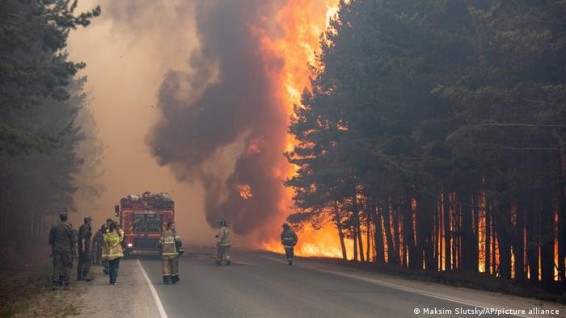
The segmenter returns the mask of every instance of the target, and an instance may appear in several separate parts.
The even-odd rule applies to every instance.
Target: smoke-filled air
[[[233,225],[234,231],[239,234],[248,234],[272,220],[280,212],[278,204],[281,199],[283,189],[281,167],[285,165],[283,155],[286,139],[287,115],[283,110],[277,97],[277,88],[268,74],[279,72],[284,61],[275,56],[266,56],[262,51],[261,36],[266,33],[280,32],[271,21],[280,7],[264,1],[201,1],[196,5],[197,29],[200,46],[189,58],[191,72],[172,70],[168,72],[159,91],[158,105],[164,117],[153,130],[150,140],[153,152],[160,165],[168,165],[179,179],[189,182],[201,182],[205,190],[205,206],[206,220],[214,227],[222,217]]]

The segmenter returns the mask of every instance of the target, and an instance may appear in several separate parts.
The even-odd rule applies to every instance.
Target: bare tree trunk
[[[540,253],[541,265],[541,287],[546,290],[550,291],[554,291],[554,269],[555,265],[554,260],[554,242],[555,238],[554,233],[554,206],[551,204],[552,200],[550,186],[546,185],[545,189],[541,190],[541,204],[540,208],[541,222],[541,244],[540,248],[541,254]]]
[[[395,252],[395,257],[396,259],[394,263],[399,264],[400,261],[399,256],[405,254],[404,250],[401,247],[402,242],[401,237],[402,233],[399,227],[400,222],[399,217],[400,219],[400,212],[397,210],[393,210],[393,216],[392,214],[393,220],[393,232],[395,248],[394,250]]]
[[[451,231],[451,218],[450,199],[450,195],[444,192],[443,199],[443,212],[444,220],[443,224],[444,232],[444,252],[445,270],[452,270],[452,256],[451,252],[452,246],[451,242],[452,238]]]
[[[344,239],[344,235],[342,227],[342,224],[337,201],[335,201],[334,204],[335,219],[336,221],[341,247],[342,254],[343,260],[347,260],[347,252]]]
[[[514,243],[514,261],[515,279],[519,284],[523,285],[526,283],[525,266],[525,262],[524,258],[525,252],[524,233],[525,229],[525,209],[521,199],[515,209],[517,223],[516,227]]]
[[[353,223],[352,221],[351,229],[353,240],[353,254],[354,259],[353,259],[356,263],[358,260],[358,243],[357,245],[358,236],[356,232],[357,228],[354,221]]]
[[[366,208],[367,213],[366,214],[366,258],[369,263],[372,260],[371,255],[371,245],[372,239],[371,241],[372,233],[372,219],[371,219],[373,214],[370,211],[370,207],[369,204]],[[375,255],[374,258],[375,260]]]
[[[491,266],[491,245],[492,239],[491,241],[492,236],[491,217],[490,208],[489,208],[486,203],[485,212],[485,251],[485,271],[490,274],[492,273]]]
[[[382,208],[382,213],[384,224],[385,235],[387,246],[387,262],[391,264],[398,264],[398,258],[397,260],[393,239],[393,232],[392,234],[393,226],[393,222],[391,222],[391,218],[392,208],[391,204],[389,204],[384,211]]]
[[[375,253],[375,257],[374,261],[378,263],[385,263],[384,247],[384,243],[382,219],[382,208],[378,205],[374,205],[371,210],[373,214],[372,220],[374,224],[374,237]]]

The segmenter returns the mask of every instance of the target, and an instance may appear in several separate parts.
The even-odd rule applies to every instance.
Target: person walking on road
[[[169,221],[166,229],[162,233],[158,245],[161,251],[162,264],[163,280],[164,284],[176,284],[180,279],[178,272],[179,255],[183,254],[183,250],[181,238],[176,232],[176,227],[174,221]]]
[[[77,278],[78,281],[91,281],[88,275],[90,268],[92,258],[91,251],[92,244],[91,243],[92,234],[91,223],[92,219],[88,216],[84,218],[84,224],[80,226],[78,234],[78,255]]]
[[[72,289],[70,285],[70,276],[73,264],[73,259],[75,251],[75,245],[76,243],[73,229],[71,225],[67,223],[68,215],[64,212],[59,214],[60,223],[51,227],[49,234],[49,242],[52,251],[53,267],[53,289],[55,290],[62,286],[64,289],[68,290]]]
[[[227,222],[222,218],[219,223],[220,228],[216,236],[217,242],[217,256],[216,265],[222,265],[222,261],[225,261],[226,265],[231,265],[230,250],[231,246],[230,237],[230,232],[227,226]]]
[[[291,265],[293,264],[294,250],[294,246],[297,244],[298,238],[296,234],[291,228],[288,223],[285,223],[281,226],[283,227],[283,231],[281,234],[281,240],[282,244],[284,247],[288,264]]]
[[[113,221],[110,217],[106,221],[104,229],[103,235],[107,233],[108,233],[110,225],[111,223],[112,225]],[[108,271],[109,266],[108,261],[103,258],[103,273],[107,275],[108,275],[109,272]],[[104,241],[101,242],[104,244]]]
[[[115,285],[117,280],[119,269],[120,258],[124,256],[121,244],[122,242],[122,236],[118,233],[117,225],[113,222],[111,222],[108,230],[103,236],[103,243],[102,256],[103,260],[108,261],[108,272],[110,284]]]

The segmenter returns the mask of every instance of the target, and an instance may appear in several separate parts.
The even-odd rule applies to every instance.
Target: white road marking
[[[168,318],[161,301],[151,281],[145,271],[138,258],[137,260],[136,260],[141,270],[143,275],[145,278],[147,282],[153,297],[158,309],[161,318]]]

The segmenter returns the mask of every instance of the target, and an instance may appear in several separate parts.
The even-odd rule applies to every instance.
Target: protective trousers
[[[230,256],[230,251],[231,247],[230,245],[224,246],[222,245],[218,245],[217,248],[218,255],[217,262],[219,262],[224,261],[229,262],[231,261]]]
[[[178,275],[178,256],[163,256],[162,259],[162,268],[163,276],[169,276]]]
[[[70,281],[70,276],[73,264],[72,252],[53,251],[53,269],[54,267],[53,281],[55,284],[62,285],[69,285]]]

